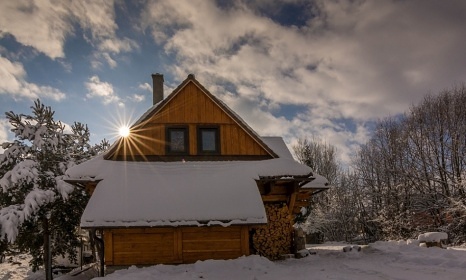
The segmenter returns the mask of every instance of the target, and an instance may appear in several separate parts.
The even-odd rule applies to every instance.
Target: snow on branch
[[[8,241],[12,243],[15,241],[18,234],[18,230],[22,223],[28,219],[39,211],[43,205],[50,203],[54,201],[56,196],[53,190],[47,190],[35,189],[26,195],[23,204],[11,205],[7,207],[0,209],[0,228],[2,237],[6,235]]]
[[[59,176],[57,177],[56,178],[56,188],[64,200],[67,200],[69,196],[70,193],[73,192],[74,188],[74,186],[64,181],[63,178],[66,176]]]
[[[2,188],[3,192],[8,192],[6,191],[19,182],[30,183],[34,183],[34,182],[38,176],[39,172],[37,168],[37,162],[32,160],[25,160],[15,165],[12,170],[6,172],[4,176],[0,180],[0,185]]]
[[[40,210],[41,206],[52,202],[55,200],[56,196],[54,191],[50,190],[35,189],[26,195],[24,202],[24,209],[25,217],[26,219]]]
[[[18,226],[24,222],[24,213],[20,205],[11,205],[0,209],[0,231],[2,239],[6,235],[8,242],[13,243],[18,235]]]

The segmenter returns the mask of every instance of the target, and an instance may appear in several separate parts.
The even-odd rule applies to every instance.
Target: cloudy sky
[[[92,141],[97,142],[104,138],[114,140],[119,125],[133,122],[151,106],[151,73],[164,73],[166,95],[191,73],[212,93],[225,102],[260,134],[283,136],[290,146],[299,138],[318,137],[337,147],[343,160],[348,161],[353,151],[370,136],[374,120],[399,114],[420,101],[426,93],[434,93],[464,82],[466,78],[466,1],[406,0],[381,1],[343,0],[229,1],[225,0],[151,1],[18,0],[14,1],[0,1],[0,122],[0,142],[13,139],[3,112],[30,113],[30,107],[37,98],[56,111],[56,118],[70,124],[76,121],[87,123],[92,133]]]

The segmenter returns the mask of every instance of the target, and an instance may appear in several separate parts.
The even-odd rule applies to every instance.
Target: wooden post
[[[292,188],[292,192],[289,198],[288,204],[289,210],[289,214],[292,215],[296,200],[299,188],[298,183],[296,182],[294,182]]]

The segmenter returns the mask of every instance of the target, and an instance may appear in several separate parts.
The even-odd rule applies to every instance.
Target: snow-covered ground
[[[132,280],[147,279],[220,279],[224,280],[235,279],[271,279],[356,279],[360,280],[379,279],[408,279],[413,280],[420,279],[424,280],[435,279],[466,279],[466,247],[442,249],[438,248],[428,248],[411,245],[406,245],[406,242],[377,242],[368,246],[364,246],[361,251],[354,250],[344,253],[343,248],[348,245],[340,243],[331,243],[320,245],[309,245],[308,248],[317,254],[301,259],[290,259],[282,261],[274,262],[258,256],[243,257],[235,260],[219,261],[201,261],[194,264],[173,266],[169,265],[160,265],[143,268],[132,267],[128,269],[118,271],[102,279],[109,280],[134,279]],[[0,267],[0,279],[22,279],[26,276],[23,272],[28,270],[23,266],[3,263]],[[78,277],[66,277],[67,280],[72,279],[78,280]],[[19,277],[22,272],[23,278]]]
[[[27,276],[30,271],[28,264],[31,259],[31,257],[25,254],[20,254],[13,256],[7,256],[4,261],[0,265],[0,280],[12,280],[23,279]]]

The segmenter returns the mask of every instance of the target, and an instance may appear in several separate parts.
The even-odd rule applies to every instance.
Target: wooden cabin
[[[100,232],[103,237],[103,257],[107,269],[123,266],[139,265],[191,263],[198,260],[215,259],[229,259],[251,254],[260,254],[276,260],[280,255],[293,252],[292,239],[293,215],[297,214],[303,206],[308,206],[310,195],[328,188],[325,184],[307,184],[316,178],[310,168],[295,161],[281,137],[261,137],[235,113],[197,81],[192,74],[164,99],[162,74],[153,74],[153,106],[131,127],[129,136],[118,139],[107,153],[67,170],[68,182],[85,186],[92,194],[81,220],[81,227]]]

